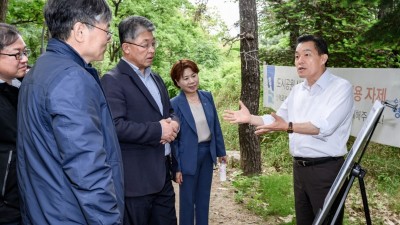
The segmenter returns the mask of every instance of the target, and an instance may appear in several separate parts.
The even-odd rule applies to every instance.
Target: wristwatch
[[[293,133],[293,123],[291,122],[288,123],[287,133]]]

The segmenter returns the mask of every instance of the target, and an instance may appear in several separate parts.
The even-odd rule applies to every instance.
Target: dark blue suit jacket
[[[179,95],[170,100],[175,113],[178,117],[180,121],[180,131],[178,136],[174,143],[174,156],[177,162],[176,170],[188,175],[193,175],[196,173],[197,163],[198,143],[198,139],[195,122],[185,95],[181,90]],[[215,164],[217,161],[217,157],[221,157],[226,155],[225,146],[216,108],[211,93],[204,91],[198,91],[199,97],[202,104],[211,134],[210,153]]]
[[[160,142],[162,134],[162,129],[159,121],[166,118],[173,117],[173,110],[170,104],[168,93],[164,83],[159,75],[150,73],[158,87],[161,96],[163,107],[163,113],[162,115],[154,99],[140,78],[128,63],[121,59],[117,66],[102,77],[101,81],[111,110],[122,152],[122,156],[124,168],[125,192],[125,197],[131,197],[142,196],[159,192],[161,191],[165,183],[166,172],[165,161],[165,147]]]

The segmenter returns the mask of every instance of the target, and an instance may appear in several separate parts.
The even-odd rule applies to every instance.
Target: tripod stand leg
[[[367,225],[372,225],[368,203],[367,198],[364,179],[363,179],[366,173],[366,172],[359,164],[355,164],[352,171],[351,175],[349,179],[345,184],[347,184],[342,187],[346,187],[343,192],[343,193],[338,196],[342,197],[337,207],[333,218],[331,221],[331,225],[334,225],[337,220],[338,217],[341,210],[340,210],[343,206],[351,187],[356,177],[358,178],[360,187],[360,190],[362,198],[365,215]]]
[[[359,177],[358,176],[359,180],[360,190],[362,197],[364,210],[365,214],[366,222],[367,225],[372,225],[372,221],[371,220],[369,208],[367,198],[365,186],[364,180],[363,178],[366,172],[365,171],[361,169],[361,173]]]
[[[352,176],[346,180],[336,200],[332,207],[331,212],[331,213],[335,212],[333,216],[330,220],[330,225],[335,225],[337,221],[340,214],[344,208],[344,204],[347,197],[354,181],[356,177]],[[338,201],[339,200],[339,202],[337,204],[336,201]],[[339,196],[340,197],[340,201],[339,198]]]

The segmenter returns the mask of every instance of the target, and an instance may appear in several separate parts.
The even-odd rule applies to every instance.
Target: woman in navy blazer
[[[226,155],[223,137],[215,105],[211,93],[209,92],[198,90],[199,84],[198,70],[197,64],[190,60],[180,60],[172,66],[170,74],[175,86],[181,89],[180,94],[172,99],[171,102],[174,111],[181,121],[180,131],[174,143],[174,149],[173,153],[176,171],[176,176],[175,181],[180,184],[180,205],[179,218],[180,224],[191,225],[196,221],[195,225],[208,225],[208,217],[211,185],[212,181],[213,165],[217,163],[217,159],[226,161]]]

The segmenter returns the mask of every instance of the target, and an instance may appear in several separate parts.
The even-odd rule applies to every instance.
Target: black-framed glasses
[[[14,54],[2,53],[0,53],[0,55],[12,56],[15,57],[16,60],[21,60],[23,56],[29,57],[30,53],[30,50],[28,49],[26,49],[24,50]]]
[[[103,31],[107,34],[108,37],[110,37],[114,34],[108,30],[103,29],[92,24],[85,22],[80,22],[82,23],[93,27]]]
[[[158,43],[155,41],[150,44],[147,43],[146,45],[141,45],[134,43],[126,41],[123,42],[129,44],[130,44],[141,47],[142,48],[147,49],[147,50],[151,48],[151,47],[155,49],[158,47]]]

